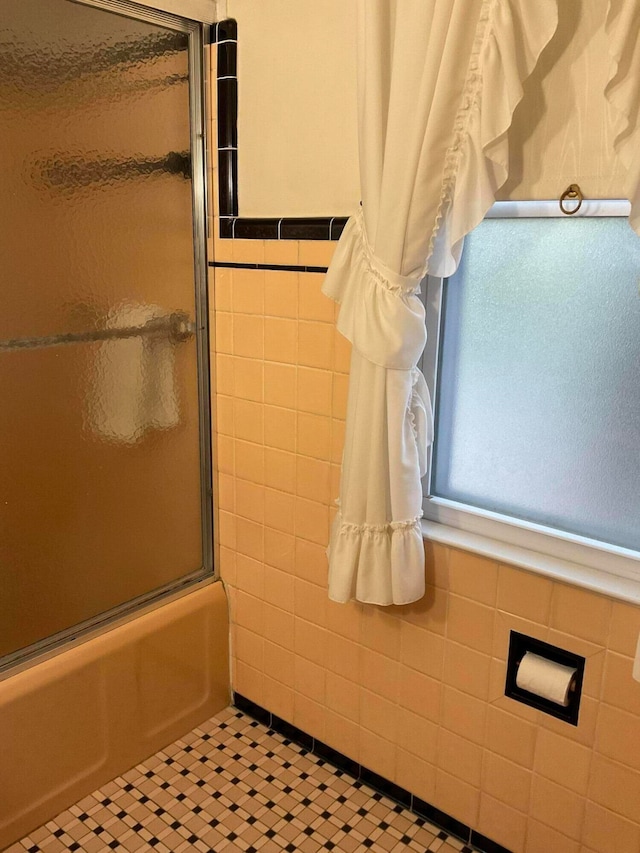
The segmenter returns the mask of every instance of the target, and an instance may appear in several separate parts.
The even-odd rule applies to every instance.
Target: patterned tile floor
[[[340,851],[405,852],[472,853],[470,848],[370,788],[231,707],[128,772],[88,796],[11,847],[6,853],[53,853],[71,851],[136,853],[149,850],[162,853],[241,851],[245,853]]]

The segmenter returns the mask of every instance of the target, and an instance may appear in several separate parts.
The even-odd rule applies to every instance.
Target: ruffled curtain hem
[[[354,599],[366,603],[386,606],[409,604],[423,597],[425,590],[424,546],[420,522],[421,514],[415,518],[381,525],[355,524],[344,520],[339,512],[334,522],[328,554],[330,563],[329,578],[329,599],[342,604]]]

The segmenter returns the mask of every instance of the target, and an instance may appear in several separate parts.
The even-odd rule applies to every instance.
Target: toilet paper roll
[[[569,693],[576,674],[576,669],[544,658],[531,652],[526,652],[517,670],[516,683],[520,688],[565,707],[569,706]]]

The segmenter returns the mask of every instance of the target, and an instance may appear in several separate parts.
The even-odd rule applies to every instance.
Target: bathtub
[[[181,736],[230,703],[228,652],[229,623],[226,594],[221,582],[205,582],[192,591],[166,601],[65,650],[0,680],[0,850],[11,844],[87,794]]]

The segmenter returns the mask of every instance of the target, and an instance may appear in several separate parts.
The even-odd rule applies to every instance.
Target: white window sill
[[[554,580],[588,589],[615,599],[640,605],[640,581],[615,575],[595,568],[586,567],[570,561],[540,553],[533,550],[501,541],[483,534],[462,530],[439,522],[422,519],[423,538],[475,553],[493,560],[544,575]]]

